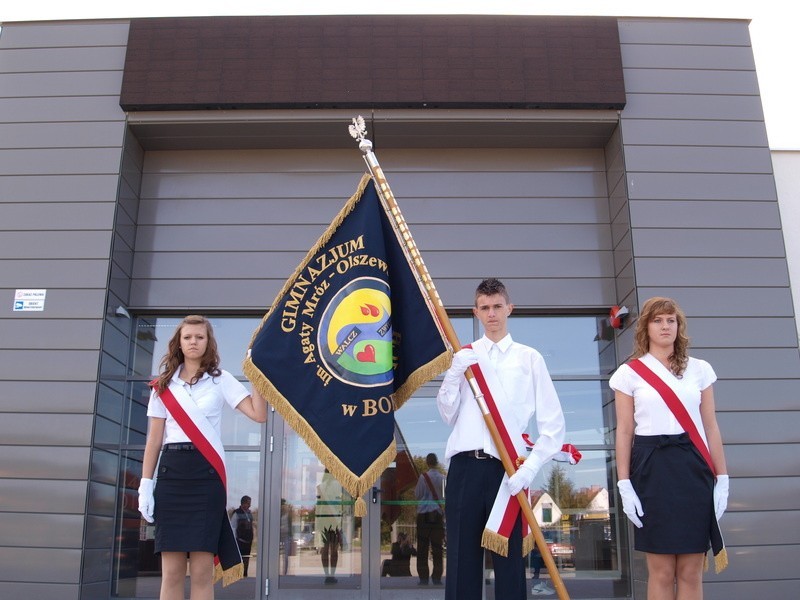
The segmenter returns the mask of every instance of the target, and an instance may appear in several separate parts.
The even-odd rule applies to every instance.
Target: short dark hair
[[[247,495],[246,495],[242,497],[240,501],[240,504],[245,504],[243,503],[251,502],[251,497]]]
[[[510,303],[510,298],[505,286],[498,278],[486,278],[478,286],[475,293],[476,305],[478,296],[491,296],[497,294],[502,295],[507,303]]]
[[[431,467],[435,467],[438,463],[438,459],[436,454],[434,453],[429,453],[426,457],[426,464]]]

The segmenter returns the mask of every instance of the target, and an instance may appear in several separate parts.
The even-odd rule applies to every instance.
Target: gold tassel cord
[[[715,565],[715,572],[718,574],[727,568],[729,563],[727,549],[723,547],[723,549],[714,557]]]

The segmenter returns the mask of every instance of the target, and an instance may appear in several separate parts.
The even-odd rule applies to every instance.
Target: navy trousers
[[[481,600],[484,581],[484,549],[480,546],[484,528],[505,472],[501,462],[495,459],[479,459],[459,453],[451,458],[446,487],[446,518],[447,552],[445,586],[445,600]],[[509,557],[504,557],[491,552],[495,577],[495,598],[499,600],[526,600],[525,562],[522,553],[522,517],[521,512],[509,541]]]

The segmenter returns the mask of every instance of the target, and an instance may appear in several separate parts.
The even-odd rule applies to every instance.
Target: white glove
[[[138,509],[146,521],[150,523],[154,523],[154,507],[155,503],[154,498],[154,480],[147,478],[141,478],[138,490]]]
[[[634,525],[639,528],[644,527],[640,519],[644,514],[641,503],[629,479],[619,480],[617,484],[620,494],[623,506],[623,511]]]
[[[717,475],[713,493],[715,514],[718,521],[722,517],[727,507],[729,492],[729,477],[727,474]]]
[[[516,496],[521,490],[529,488],[540,469],[541,465],[538,457],[531,455],[524,461],[515,474],[514,474],[507,480],[506,484],[511,496]]]
[[[451,366],[445,374],[445,379],[449,379],[452,380],[460,378],[470,366],[478,362],[478,357],[474,350],[470,348],[463,348],[453,355]]]

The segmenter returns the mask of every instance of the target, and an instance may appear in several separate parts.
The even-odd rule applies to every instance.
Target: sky
[[[459,0],[375,0],[371,3],[353,0],[285,2],[245,0],[211,1],[201,0],[138,0],[134,2],[39,0],[32,2],[8,0],[0,4],[0,23],[14,21],[154,17],[167,16],[257,15],[320,14],[495,14],[552,15],[638,16],[748,19],[770,148],[774,150],[800,150],[800,121],[797,117],[797,99],[800,95],[800,79],[796,75],[800,49],[798,30],[800,4],[791,0],[604,0],[566,0],[545,2],[538,0]]]

